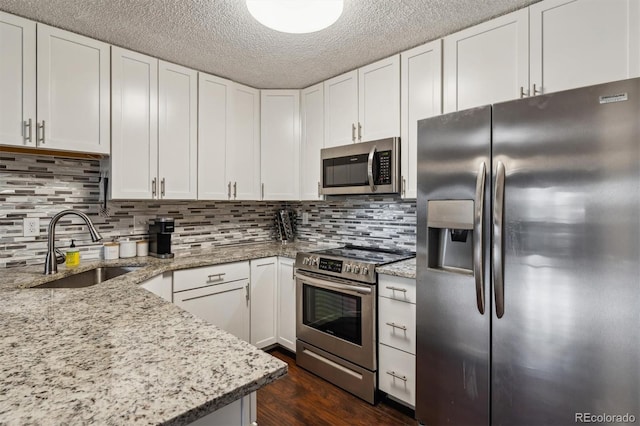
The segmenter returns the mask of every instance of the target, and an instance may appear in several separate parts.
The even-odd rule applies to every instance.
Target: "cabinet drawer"
[[[209,286],[216,284],[244,279],[249,279],[250,273],[249,262],[239,262],[233,263],[174,271],[174,286],[173,291],[176,292]]]
[[[384,275],[380,274],[379,277],[379,294],[380,296],[399,300],[410,303],[416,303],[416,280],[407,278]]]
[[[416,312],[415,305],[386,298],[379,298],[379,341],[389,346],[397,348],[415,355],[416,341]]]
[[[415,405],[415,356],[399,350],[380,344],[379,349],[379,388],[383,391],[399,400],[408,404],[413,408]]]

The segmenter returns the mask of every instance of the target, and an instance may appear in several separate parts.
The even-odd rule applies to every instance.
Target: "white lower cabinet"
[[[393,276],[379,275],[379,286],[380,290],[378,299],[379,309],[378,321],[379,339],[378,349],[379,357],[379,366],[378,371],[379,389],[398,401],[413,407],[415,406],[415,390],[416,376],[415,372],[416,332],[416,312],[415,297],[416,280]]]
[[[173,302],[177,305],[196,316],[246,341],[250,340],[249,273],[249,262],[240,262],[213,266],[174,271],[174,283]]]
[[[277,316],[276,312],[278,291],[277,293],[277,257],[270,257],[251,261],[251,289],[250,293],[251,303],[251,338],[250,342],[259,348],[262,348],[277,343]]]
[[[243,426],[248,426],[255,423],[257,419],[256,414],[256,391],[223,407],[212,413],[189,424],[189,426],[228,426],[232,425]]]
[[[149,279],[141,283],[140,286],[150,292],[156,295],[169,302],[173,301],[173,272],[165,272]]]
[[[282,346],[294,352],[296,351],[296,287],[294,263],[294,259],[278,257],[278,331],[277,342]]]

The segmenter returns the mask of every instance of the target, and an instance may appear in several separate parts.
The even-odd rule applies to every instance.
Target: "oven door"
[[[376,290],[375,286],[307,272],[298,270],[296,282],[296,330],[298,339],[322,349],[332,354],[372,371],[376,370],[376,354],[375,316]]]

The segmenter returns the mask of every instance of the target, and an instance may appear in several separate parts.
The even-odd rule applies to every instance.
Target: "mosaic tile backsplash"
[[[275,212],[282,208],[293,208],[297,214],[297,240],[345,243],[393,249],[415,250],[415,201],[365,197],[337,198],[326,201],[302,202],[232,201],[108,201],[106,213],[101,212],[100,181],[100,164],[98,160],[68,158],[0,152],[0,268],[20,266],[43,263],[47,246],[46,233],[50,218],[59,211],[71,208],[88,214],[106,241],[117,238],[143,239],[147,237],[145,224],[149,217],[168,216],[175,218],[176,230],[172,237],[174,251],[195,248],[269,241],[276,239]],[[60,220],[56,229],[56,248],[66,249],[73,239],[80,250],[82,259],[97,259],[102,255],[101,243],[93,243],[82,220],[73,216],[66,216]],[[25,217],[40,219],[40,236],[23,237],[23,221]],[[134,224],[134,218],[142,219],[143,225]],[[303,212],[308,216],[306,224],[303,220]]]

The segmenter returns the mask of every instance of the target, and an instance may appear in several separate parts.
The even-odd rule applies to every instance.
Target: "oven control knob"
[[[365,266],[363,266],[361,270],[361,274],[363,275],[367,275],[369,271],[367,267]]]
[[[357,274],[360,273],[360,266],[358,265],[354,265],[353,268],[353,273]]]
[[[352,265],[350,264],[346,264],[345,267],[345,272],[351,272],[351,269]]]

